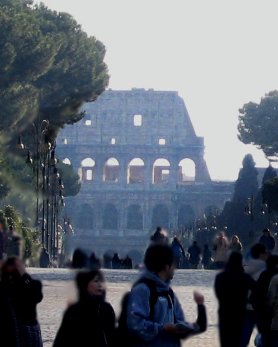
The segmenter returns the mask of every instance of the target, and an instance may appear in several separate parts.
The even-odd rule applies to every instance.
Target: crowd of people
[[[186,253],[178,237],[174,237],[171,243],[166,231],[158,227],[145,251],[142,268],[132,286],[122,310],[125,314],[125,333],[119,328],[120,316],[117,316],[111,303],[106,300],[106,286],[102,265],[94,253],[85,259],[80,249],[76,252],[72,267],[77,269],[75,281],[79,299],[66,308],[52,346],[61,347],[89,346],[88,341],[92,341],[91,346],[107,347],[119,345],[123,347],[141,347],[145,346],[180,347],[185,339],[207,330],[207,316],[204,295],[198,291],[193,292],[193,299],[196,304],[197,313],[195,321],[186,320],[184,311],[177,295],[171,286],[171,282]],[[235,234],[229,241],[224,232],[219,233],[214,241],[210,257],[214,254],[217,270],[214,282],[214,290],[218,303],[218,317],[219,339],[221,347],[248,347],[253,330],[257,328],[256,346],[261,347],[278,347],[278,255],[274,253],[275,239],[269,229],[264,229],[260,238],[243,254],[243,248],[239,239]],[[43,286],[40,280],[32,278],[27,272],[23,262],[18,255],[8,256],[1,263],[0,292],[0,336],[6,347],[43,347],[41,331],[37,316],[37,306],[43,299]],[[203,260],[205,252],[193,250],[199,245],[194,240],[188,250],[191,255],[196,252],[198,258]],[[196,261],[191,264],[197,265]]]

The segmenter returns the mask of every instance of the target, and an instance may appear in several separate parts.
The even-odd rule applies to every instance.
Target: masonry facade
[[[122,256],[129,254],[142,254],[151,234],[157,226],[162,226],[173,232],[190,226],[196,220],[212,209],[221,210],[232,194],[233,184],[228,182],[215,182],[211,180],[204,156],[204,139],[196,135],[184,102],[177,92],[136,89],[124,91],[107,90],[94,102],[85,104],[85,115],[82,121],[64,128],[59,134],[57,141],[57,154],[64,163],[71,164],[79,173],[82,184],[80,193],[76,196],[67,198],[67,209],[73,220],[76,233],[76,244],[83,247],[92,248],[99,256],[107,251],[117,252]]]

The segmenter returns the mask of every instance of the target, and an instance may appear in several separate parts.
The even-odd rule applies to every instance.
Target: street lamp
[[[55,141],[50,141],[48,136],[50,124],[48,120],[44,120],[38,124],[32,123],[32,131],[33,141],[28,147],[23,144],[21,136],[18,138],[17,148],[22,149],[27,149],[27,156],[26,163],[32,167],[35,178],[36,186],[36,228],[41,228],[41,243],[49,252],[51,259],[55,258],[56,250],[59,216],[59,209],[64,203],[62,191],[63,190],[63,186],[61,177],[56,166],[57,162],[55,155],[55,149],[56,145]]]
[[[250,225],[249,238],[252,238],[254,234],[254,203],[254,199],[253,195],[247,199],[247,205],[245,207],[245,213],[250,216]]]

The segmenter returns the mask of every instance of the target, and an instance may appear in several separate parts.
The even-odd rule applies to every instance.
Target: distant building
[[[187,226],[211,208],[222,209],[225,202],[232,197],[234,182],[212,181],[204,158],[204,139],[196,135],[183,100],[176,92],[133,89],[125,91],[106,90],[95,102],[85,104],[85,117],[77,124],[66,126],[59,134],[57,141],[57,151],[59,158],[78,170],[82,184],[81,192],[75,197],[67,199],[67,209],[73,220],[76,233],[76,243],[80,246],[91,247],[99,255],[107,251],[116,252],[123,256],[128,253],[142,253],[151,234],[157,226],[172,230]],[[219,165],[221,169],[221,159]]]

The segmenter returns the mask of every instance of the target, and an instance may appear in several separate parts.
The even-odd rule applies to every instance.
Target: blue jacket
[[[186,324],[193,333],[198,331],[198,326],[195,324],[186,323],[182,308],[176,296],[174,294],[174,302],[172,302],[171,297],[159,296],[154,306],[153,316],[150,321],[150,312],[149,301],[150,291],[147,285],[143,283],[140,283],[133,287],[130,293],[128,305],[128,329],[134,334],[139,337],[141,342],[136,343],[136,347],[150,346],[153,347],[181,347],[180,337],[162,331],[164,325],[168,323],[181,323]],[[166,283],[160,279],[157,275],[146,270],[141,276],[153,280],[157,286],[157,291],[164,292],[169,289],[169,283]]]

